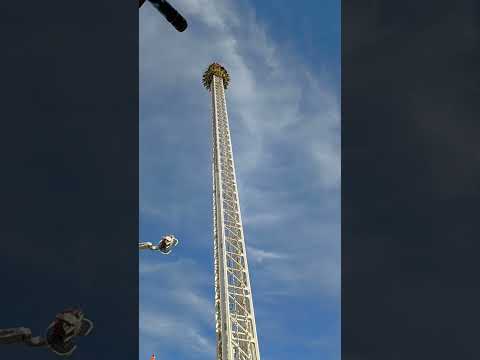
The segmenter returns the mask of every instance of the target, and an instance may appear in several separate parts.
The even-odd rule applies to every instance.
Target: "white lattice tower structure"
[[[260,360],[259,351],[247,258],[239,202],[226,104],[225,91],[229,82],[229,76],[227,72],[221,65],[215,63],[210,65],[203,77],[203,82],[206,88],[211,91],[213,112],[213,203],[214,239],[215,297],[217,349],[217,360]]]

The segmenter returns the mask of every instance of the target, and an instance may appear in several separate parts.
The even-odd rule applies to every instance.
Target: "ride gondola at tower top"
[[[230,77],[226,69],[221,65],[217,63],[212,63],[208,68],[203,75],[203,85],[209,90],[211,90],[211,85],[213,78],[214,74],[223,80],[223,86],[226,90],[228,86],[230,81]]]

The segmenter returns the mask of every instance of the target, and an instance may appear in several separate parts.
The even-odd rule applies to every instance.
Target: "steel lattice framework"
[[[250,280],[239,202],[229,126],[226,104],[225,93],[229,80],[228,74],[224,68],[218,64],[214,63],[206,71],[203,78],[204,86],[212,92],[213,122],[213,203],[214,239],[215,295],[217,350],[217,360],[260,360]]]

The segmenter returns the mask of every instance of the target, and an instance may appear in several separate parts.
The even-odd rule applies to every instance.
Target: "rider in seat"
[[[169,254],[170,253],[172,248],[178,243],[178,240],[172,235],[167,235],[159,242],[158,249],[159,251],[165,254]]]
[[[139,243],[139,249],[142,250],[149,249],[147,250],[159,251],[164,254],[168,254],[171,252],[172,248],[176,246],[178,244],[178,240],[176,239],[174,235],[167,235],[162,238],[158,244],[159,245],[154,245],[150,242],[143,242]]]

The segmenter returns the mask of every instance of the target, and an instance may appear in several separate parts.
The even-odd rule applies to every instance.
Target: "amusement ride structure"
[[[226,103],[225,91],[229,84],[230,79],[227,71],[220,64],[212,63],[203,75],[203,84],[211,93],[213,113],[213,200],[215,297],[217,360],[260,360],[259,350],[246,250],[239,201]]]

